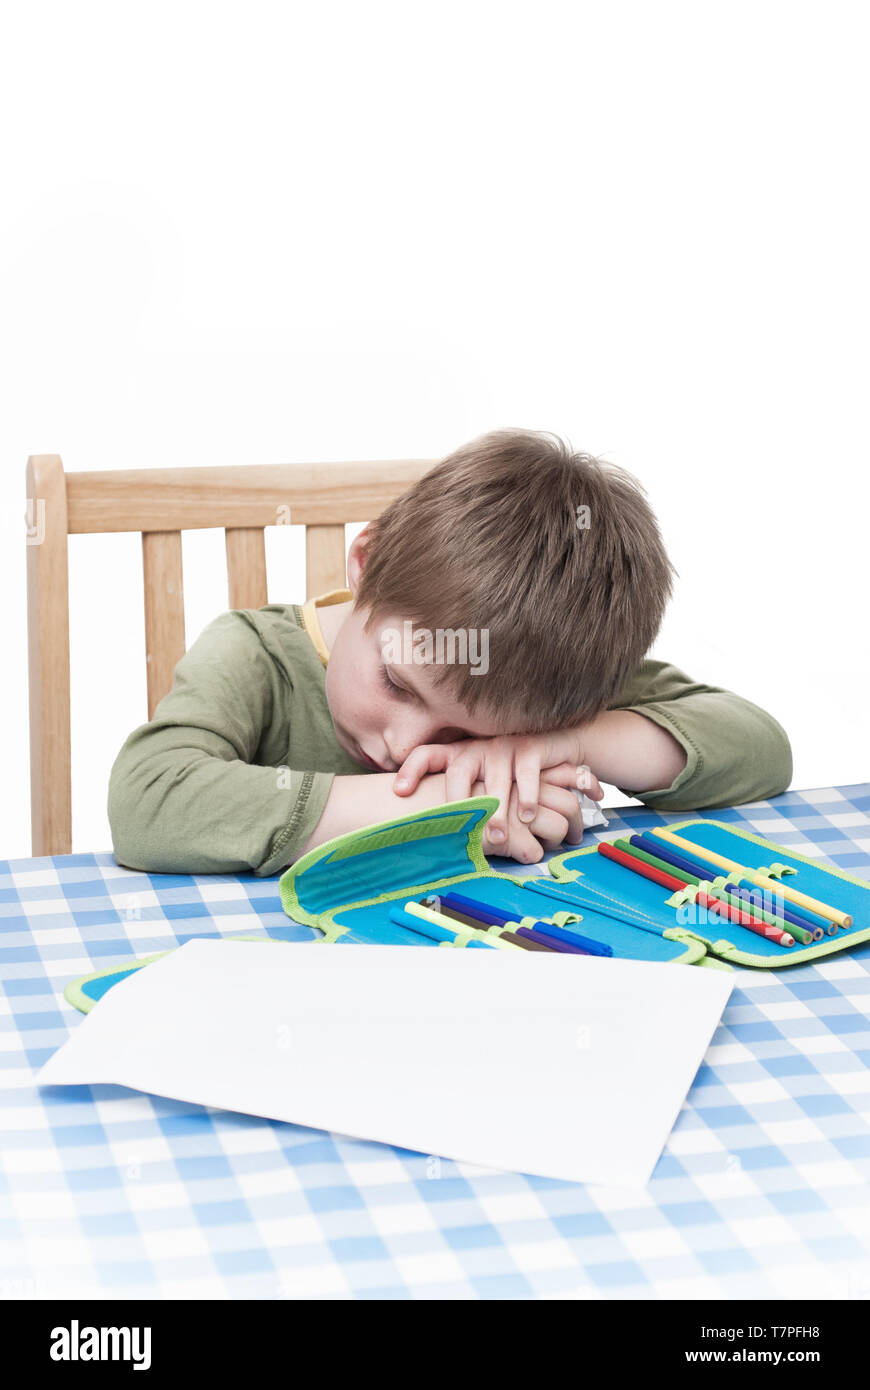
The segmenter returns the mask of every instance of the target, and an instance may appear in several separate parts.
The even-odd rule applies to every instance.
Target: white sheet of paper
[[[487,1167],[568,1180],[631,1187],[646,1185],[731,992],[732,974],[656,963],[553,954],[388,946],[194,939],[112,987],[40,1070],[38,1084],[114,1083],[145,1092],[383,1142]]]

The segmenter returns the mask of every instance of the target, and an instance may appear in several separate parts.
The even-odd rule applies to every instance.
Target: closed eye
[[[415,698],[412,693],[392,680],[386,665],[380,665],[380,671],[381,685],[396,698],[401,699],[410,699]]]

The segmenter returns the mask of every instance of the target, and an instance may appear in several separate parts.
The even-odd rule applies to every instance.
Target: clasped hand
[[[413,750],[398,770],[393,787],[397,795],[410,795],[426,774],[445,773],[445,800],[453,801],[484,793],[498,798],[499,805],[483,831],[483,852],[501,855],[527,863],[538,862],[546,852],[565,843],[579,844],[583,833],[582,811],[575,793],[578,789],[599,802],[604,795],[598,779],[583,762],[581,732],[571,730],[537,735],[518,735],[462,740],[457,742],[421,745]]]

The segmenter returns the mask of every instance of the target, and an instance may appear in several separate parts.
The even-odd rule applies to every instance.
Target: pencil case
[[[512,915],[521,926],[541,922],[561,930],[576,930],[611,950],[614,957],[728,969],[734,966],[781,968],[828,956],[870,939],[870,884],[837,869],[824,866],[770,841],[714,820],[686,819],[660,827],[745,868],[765,872],[774,894],[783,882],[809,897],[837,907],[852,918],[852,925],[807,946],[783,947],[726,918],[694,909],[691,900],[606,858],[593,843],[550,859],[546,874],[519,877],[492,869],[482,849],[483,828],[498,804],[494,797],[480,796],[421,811],[345,834],[307,853],[281,875],[278,886],[283,909],[289,918],[318,930],[324,944],[373,943],[466,950],[469,937],[438,943],[393,923],[389,910],[452,889]],[[69,1002],[86,1013],[114,982],[167,953],[163,952],[78,978],[63,991]],[[712,865],[707,886],[724,886],[729,876]],[[254,942],[275,938],[247,936],[236,938]]]
[[[651,931],[645,913],[624,909],[618,918],[585,903],[581,909],[569,884],[575,873],[569,868],[558,886],[552,879],[514,876],[491,868],[482,849],[482,831],[499,802],[491,796],[479,796],[429,809],[343,835],[309,852],[284,872],[279,882],[280,899],[288,917],[322,931],[322,940],[329,944],[370,943],[466,949],[468,939],[436,943],[393,922],[389,912],[428,895],[454,890],[467,894],[483,905],[509,912],[519,925],[531,927],[534,921],[565,930],[580,925],[585,935],[610,948],[615,957],[688,964],[701,963],[707,952],[703,940],[674,921],[662,921]]]
[[[808,901],[831,905],[853,920],[850,927],[821,926],[817,913],[808,914],[822,939],[787,947],[694,902],[695,892],[665,887],[604,856],[593,843],[551,858],[546,875],[517,877],[491,869],[481,847],[483,829],[498,802],[484,795],[347,834],[310,852],[283,874],[278,887],[287,916],[320,929],[326,942],[367,942],[432,945],[390,920],[389,909],[440,891],[459,891],[483,904],[510,912],[525,927],[536,921],[567,930],[573,928],[609,948],[616,957],[728,968],[732,965],[773,969],[803,963],[842,951],[870,938],[870,884],[720,821],[690,818],[660,827],[690,844],[758,874],[771,886],[763,898],[759,886],[717,864],[697,874],[703,890],[721,890],[738,878],[769,908],[799,910],[782,892],[782,884]],[[748,902],[726,895],[732,910],[758,916]]]

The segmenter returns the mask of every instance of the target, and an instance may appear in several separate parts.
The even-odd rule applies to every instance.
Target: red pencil
[[[697,903],[726,917],[730,920],[784,947],[794,946],[794,938],[782,929],[754,917],[750,914],[720,900],[712,898],[699,889],[696,899]]]
[[[635,858],[605,841],[600,841],[597,846],[598,851],[606,857],[614,860],[661,885],[675,890],[685,888],[686,882],[658,869],[642,860]]]

